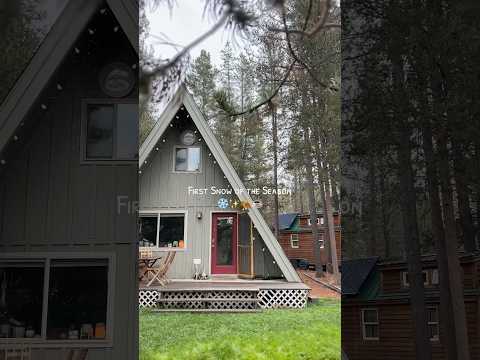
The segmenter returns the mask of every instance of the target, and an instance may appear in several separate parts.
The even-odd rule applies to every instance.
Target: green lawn
[[[258,313],[210,314],[166,313],[140,312],[140,360],[164,360],[168,359],[183,360],[298,360],[321,360],[340,359],[340,301],[325,299],[302,310],[269,310]]]

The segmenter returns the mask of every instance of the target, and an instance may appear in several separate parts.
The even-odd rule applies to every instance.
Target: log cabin
[[[386,359],[397,360],[415,359],[412,316],[409,298],[409,286],[406,261],[382,261],[377,257],[342,261],[342,347],[350,360],[375,360]],[[480,320],[480,254],[460,255],[460,260],[463,271],[463,283],[468,326],[469,343],[472,359],[480,358],[479,324]],[[444,345],[446,340],[441,327],[439,309],[440,300],[438,287],[439,281],[435,255],[425,255],[422,259],[428,328],[432,351],[432,360],[448,360]]]
[[[138,5],[135,0],[79,1],[56,1],[55,15],[18,77],[1,104],[0,115],[0,357],[36,360],[66,359],[69,352],[82,348],[87,360],[128,359],[138,358],[137,226],[135,213],[118,207],[119,196],[133,203],[138,202]]]
[[[311,268],[315,268],[315,258],[313,245],[313,236],[311,226],[310,214],[291,213],[279,214],[279,242],[283,249],[286,255],[294,265],[298,267]],[[327,254],[325,250],[325,220],[322,213],[318,213],[317,220],[317,226],[319,227],[320,235],[321,259],[324,266],[327,264]],[[341,238],[340,215],[337,211],[334,215],[335,236],[337,252],[337,258],[340,265],[341,260]]]
[[[191,95],[185,86],[180,85],[160,115],[154,127],[140,148],[139,158],[140,174],[140,215],[141,229],[140,249],[149,249],[159,257],[165,257],[172,252],[176,255],[167,275],[171,282],[167,285],[153,288],[147,284],[140,285],[140,296],[141,306],[154,306],[159,311],[183,310],[214,311],[222,310],[249,311],[264,308],[291,307],[305,307],[309,288],[300,279],[257,207],[253,206],[253,201]],[[194,280],[198,271],[204,280]]]

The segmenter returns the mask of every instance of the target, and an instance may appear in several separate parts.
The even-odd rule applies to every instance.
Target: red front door
[[[237,213],[212,213],[212,229],[211,252],[211,270],[212,274],[237,274]]]

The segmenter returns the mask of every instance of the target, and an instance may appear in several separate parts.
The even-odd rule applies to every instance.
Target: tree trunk
[[[455,329],[457,348],[457,355],[458,359],[469,360],[470,356],[466,319],[463,284],[461,273],[461,268],[458,253],[458,243],[456,231],[456,224],[453,205],[453,198],[451,184],[451,179],[449,165],[447,139],[447,134],[444,128],[437,137],[437,143],[439,151],[439,169],[441,193],[441,197],[445,228],[445,232],[446,248],[449,272],[450,288],[452,300],[453,317],[455,324]]]
[[[326,210],[328,214],[326,223],[328,223],[328,227],[330,246],[331,260],[333,269],[333,273],[336,280],[338,283],[340,280],[339,275],[339,271],[337,253],[336,240],[335,227],[333,213],[332,202],[332,198],[329,187],[325,188],[326,197],[325,195],[326,205]]]
[[[435,240],[436,256],[439,275],[440,301],[440,325],[442,330],[443,336],[441,340],[446,346],[447,358],[450,360],[457,360],[457,353],[455,337],[455,326],[453,318],[452,305],[450,289],[449,269],[446,248],[441,206],[439,194],[438,179],[436,161],[433,148],[431,125],[428,120],[424,120],[425,124],[422,131],[423,137],[423,145],[425,157],[427,181],[431,212],[431,218],[432,234]]]
[[[311,224],[314,253],[315,258],[316,276],[319,277],[324,277],[323,266],[321,259],[320,234],[318,226],[316,221],[317,217],[317,213],[314,187],[311,148],[312,150],[310,138],[309,129],[306,125],[303,126],[305,145],[304,164],[306,171],[306,187],[308,199],[309,211]]]
[[[277,125],[277,119],[276,108],[274,104],[270,103],[271,116],[272,124],[272,137],[273,159],[273,186],[275,191],[274,196],[274,224],[275,236],[278,241],[279,238],[279,210],[278,187],[278,149],[277,151],[278,146]]]
[[[454,162],[454,170],[455,186],[457,197],[458,207],[462,232],[462,236],[464,244],[464,248],[467,253],[471,253],[477,250],[472,216],[470,204],[470,200],[467,177],[467,171],[464,160],[465,154],[459,143],[462,139],[454,138],[452,144]]]
[[[399,174],[401,197],[401,202],[403,217],[403,223],[405,242],[405,246],[410,284],[410,298],[413,323],[414,327],[415,351],[417,360],[431,360],[431,347],[427,329],[424,288],[420,247],[418,232],[416,201],[416,195],[414,185],[414,179],[411,161],[411,152],[410,135],[407,129],[401,129],[401,137],[399,140]]]
[[[417,218],[415,180],[412,164],[412,156],[411,131],[408,119],[404,114],[408,112],[409,106],[404,91],[404,66],[401,55],[399,44],[392,42],[391,55],[393,74],[393,85],[395,96],[394,111],[395,111],[398,133],[398,173],[400,189],[400,200],[402,212],[406,254],[410,284],[410,300],[414,330],[414,339],[416,360],[431,360],[431,345],[427,330],[425,299],[421,255]]]

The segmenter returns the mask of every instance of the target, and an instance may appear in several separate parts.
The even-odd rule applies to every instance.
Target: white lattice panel
[[[258,294],[259,303],[260,308],[264,309],[279,308],[303,308],[306,306],[308,294],[309,290],[297,289],[261,289]]]
[[[161,309],[190,309],[195,310],[199,309],[214,310],[252,310],[257,309],[257,302],[256,291],[246,291],[217,290],[213,291],[162,291],[159,298],[158,307]]]
[[[155,307],[157,304],[159,297],[159,292],[156,290],[140,290],[139,293],[139,307],[142,308],[148,308]]]

